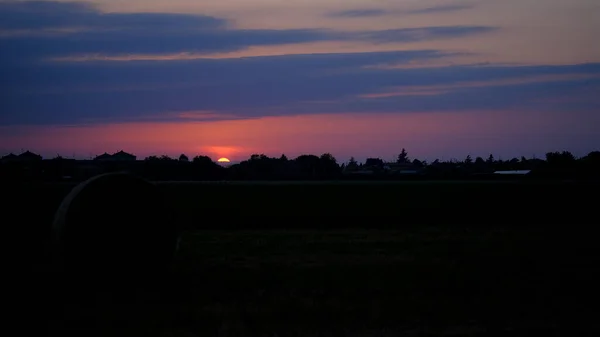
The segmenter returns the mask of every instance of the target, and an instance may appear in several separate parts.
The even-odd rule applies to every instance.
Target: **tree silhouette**
[[[357,161],[356,161],[354,157],[351,157],[348,163],[344,168],[346,170],[351,171],[359,169],[359,165]]]
[[[600,164],[600,151],[593,151],[595,152],[590,152],[588,155],[582,158],[582,161],[588,164],[591,164],[597,166]]]
[[[301,155],[294,160],[299,176],[304,179],[309,178],[313,178],[317,177],[321,164],[321,158],[314,155]]]
[[[557,166],[567,165],[575,162],[576,159],[572,153],[567,151],[562,151],[564,152],[550,152],[546,154],[546,160],[549,165],[559,165]]]
[[[422,160],[421,162],[420,160],[415,158],[412,162],[413,166],[418,167],[416,168],[421,168],[425,166],[425,164]]]
[[[581,169],[583,172],[583,174],[589,177],[593,177],[597,178],[600,177],[600,151],[590,152],[586,157],[581,158]]]
[[[370,177],[388,179],[392,177],[385,169],[386,163],[380,158],[368,158],[362,165],[352,156],[347,164],[339,165],[336,158],[329,152],[318,156],[306,154],[290,160],[283,154],[279,157],[269,157],[264,154],[252,154],[249,159],[226,168],[214,162],[209,157],[200,155],[193,158],[192,163],[188,165],[189,159],[185,154],[172,158],[166,155],[150,155],[142,161],[122,161],[118,159],[107,161],[95,161],[90,169],[90,163],[63,158],[59,155],[52,159],[41,160],[34,166],[29,158],[34,154],[26,153],[20,156],[12,154],[0,157],[0,178],[4,181],[33,179],[58,180],[67,178],[77,180],[91,177],[92,174],[122,170],[130,171],[151,180],[201,180],[228,179],[236,180],[277,179],[335,179],[342,178],[342,172],[350,173],[364,169],[371,171]],[[462,160],[453,159],[441,161],[437,159],[430,164],[415,158],[410,160],[404,147],[394,162],[420,169],[427,176],[438,178],[467,178],[474,174],[491,173],[497,170],[527,170],[532,172],[531,177],[570,179],[600,179],[600,151],[591,152],[586,156],[578,159],[571,152],[565,151],[550,152],[546,153],[545,159],[527,158],[523,156],[507,160],[495,159],[491,153],[487,159],[478,156],[474,161],[470,154]],[[87,166],[85,170],[81,168]]]
[[[356,161],[354,157],[351,157],[349,160],[348,166],[349,165],[350,167],[350,165],[354,166],[358,166],[358,162]]]
[[[367,158],[365,162],[365,166],[378,168],[382,168],[384,165],[384,163],[382,159],[378,158]]]
[[[399,154],[397,159],[397,163],[402,164],[406,164],[410,162],[409,159],[407,152],[403,147],[402,150],[400,154]]]
[[[250,158],[250,160],[262,160],[269,159],[269,157],[264,154],[252,154]]]
[[[323,178],[333,178],[340,174],[341,174],[341,167],[337,163],[337,161],[335,157],[329,153],[324,153],[326,154],[321,155],[320,159],[319,172]]]
[[[338,164],[337,163],[337,160],[330,153],[326,153],[321,155],[320,159],[323,161],[334,163]]]
[[[210,157],[206,156],[201,156],[201,155],[193,158],[192,162],[195,164],[200,165],[208,165],[215,164]]]

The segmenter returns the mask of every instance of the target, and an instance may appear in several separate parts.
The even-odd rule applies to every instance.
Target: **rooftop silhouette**
[[[97,156],[91,160],[66,159],[60,156],[50,159],[44,159],[39,155],[27,150],[18,156],[11,153],[0,158],[0,176],[5,180],[42,180],[46,181],[77,180],[82,181],[96,174],[120,171],[127,171],[151,180],[304,180],[377,179],[495,179],[503,176],[512,179],[518,176],[551,179],[598,179],[600,152],[595,151],[578,159],[568,151],[547,153],[544,159],[523,157],[506,160],[496,159],[491,153],[487,158],[466,156],[463,160],[454,159],[443,161],[437,159],[431,162],[410,157],[406,149],[401,149],[395,161],[385,161],[380,158],[368,158],[363,162],[359,162],[352,157],[346,162],[341,162],[331,154],[327,153],[320,155],[304,155],[291,159],[284,155],[277,157],[270,157],[263,154],[252,154],[249,159],[237,163],[213,161],[210,157],[201,155],[190,158],[183,153],[177,158],[172,158],[166,155],[147,157],[139,161],[136,156],[122,150],[112,154],[106,152]]]

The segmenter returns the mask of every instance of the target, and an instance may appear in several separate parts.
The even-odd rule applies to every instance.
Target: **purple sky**
[[[600,3],[596,0],[519,0],[427,1],[307,0],[294,2],[279,0],[105,0],[101,1],[0,1],[0,116],[0,155],[28,149],[50,158],[57,155],[83,157],[124,149],[141,157],[153,154],[198,154],[242,160],[257,152],[274,156],[331,152],[339,161],[376,156],[391,160],[404,146],[412,157],[434,160],[494,154],[498,157],[543,156],[546,151],[569,150],[580,156],[600,147],[600,44],[596,41],[600,26]]]

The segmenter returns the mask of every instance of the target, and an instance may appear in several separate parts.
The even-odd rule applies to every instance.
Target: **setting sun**
[[[223,157],[223,158],[218,159],[218,162],[221,163],[230,163],[230,160],[227,158]]]

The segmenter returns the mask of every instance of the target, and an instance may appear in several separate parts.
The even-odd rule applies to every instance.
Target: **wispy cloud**
[[[404,11],[403,13],[414,15],[417,14],[427,14],[438,13],[451,12],[460,11],[473,8],[475,6],[466,4],[461,5],[443,5],[416,9]]]
[[[390,13],[388,11],[381,9],[354,9],[356,10],[351,10],[332,12],[328,13],[328,16],[333,17],[347,17],[351,18],[362,17],[371,17],[382,16]]]
[[[356,38],[356,37],[378,43],[401,42],[413,42],[439,39],[460,37],[491,32],[498,29],[494,27],[484,26],[442,26],[438,27],[430,27],[414,28],[396,29],[368,32],[360,32],[353,36],[351,34],[351,38]]]
[[[421,8],[402,10],[390,10],[374,8],[367,8],[330,12],[326,13],[326,16],[336,18],[354,18],[375,17],[387,15],[416,15],[440,13],[455,12],[474,8],[475,6],[471,4],[455,4],[451,5],[443,5]]]
[[[106,30],[135,29],[147,29],[151,28],[171,30],[192,29],[201,30],[223,28],[228,24],[226,20],[209,16],[200,15],[158,13],[102,13],[90,4],[75,2],[33,1],[6,1],[0,3],[0,30],[17,29],[23,30],[32,29],[53,29],[83,27]]]
[[[600,86],[600,64],[588,64],[569,66],[453,66],[433,68],[395,69],[364,68],[372,64],[411,62],[417,59],[438,58],[447,55],[438,51],[412,51],[406,52],[296,55],[226,59],[206,59],[175,61],[86,62],[78,63],[49,63],[35,67],[35,72],[24,72],[19,69],[6,70],[0,81],[0,91],[3,101],[3,112],[0,116],[0,125],[98,123],[126,120],[197,120],[233,119],[321,113],[427,112],[438,111],[476,111],[525,107],[542,98],[579,92],[590,86]],[[586,105],[570,105],[569,109],[585,109],[591,106],[589,102],[600,101],[597,96],[589,93]],[[537,110],[550,110],[566,107],[550,104],[544,107],[535,102]],[[370,94],[378,99],[366,99],[360,95]]]
[[[91,6],[77,3],[47,2],[0,2],[0,49],[12,51],[0,55],[0,63],[15,65],[50,59],[78,61],[106,59],[117,60],[139,59],[131,56],[142,56],[165,60],[174,55],[179,55],[176,59],[194,59],[204,55],[244,50],[250,47],[330,41],[361,41],[379,43],[413,42],[467,36],[492,31],[493,27],[468,26],[424,27],[374,31],[339,31],[323,29],[234,29],[223,19],[200,15],[153,13],[102,13]]]
[[[432,96],[451,93],[459,90],[490,87],[513,86],[542,83],[564,82],[584,80],[588,79],[592,80],[596,80],[600,79],[600,73],[573,73],[571,74],[547,74],[490,80],[469,81],[459,82],[443,85],[413,86],[406,86],[390,88],[382,92],[359,95],[360,98],[385,98],[403,96]]]
[[[553,67],[488,66],[484,67],[459,66],[421,67],[417,65],[457,55],[440,50],[315,54],[236,58],[209,58],[210,53],[246,50],[250,47],[321,41],[363,42],[385,44],[407,43],[464,37],[491,32],[498,28],[483,26],[437,26],[368,31],[338,31],[318,29],[235,29],[222,19],[196,15],[128,13],[120,14],[103,13],[88,5],[46,2],[1,4],[11,15],[0,10],[0,49],[10,53],[0,53],[0,99],[2,103],[1,125],[98,123],[130,120],[177,120],[198,121],[322,113],[432,111],[505,109],[530,104],[533,100],[581,90],[590,85],[598,86],[599,78],[575,78],[572,74],[600,74],[600,64]],[[573,105],[580,109],[589,108],[596,97],[590,95],[587,105]],[[572,76],[559,82],[551,77]],[[379,95],[377,99],[365,99],[365,95]],[[539,80],[527,82],[522,79],[535,78]]]
[[[229,120],[244,119],[248,118],[238,116],[238,115],[215,111],[187,111],[185,112],[179,112],[174,114],[178,117],[177,118],[190,121],[204,121],[225,120],[223,119]]]

